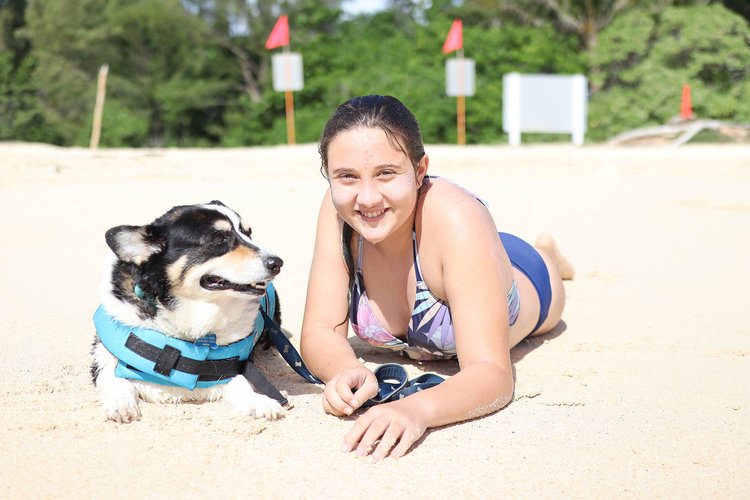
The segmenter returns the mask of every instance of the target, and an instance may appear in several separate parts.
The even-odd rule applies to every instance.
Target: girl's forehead
[[[396,148],[383,130],[378,127],[358,127],[337,133],[330,143],[328,153],[330,166],[340,163],[346,163],[359,160],[363,161],[372,160],[400,163],[406,156],[403,151]]]
[[[341,131],[335,135],[331,142],[331,146],[354,143],[363,144],[373,143],[378,144],[382,142],[389,142],[385,132],[380,127],[357,127]]]

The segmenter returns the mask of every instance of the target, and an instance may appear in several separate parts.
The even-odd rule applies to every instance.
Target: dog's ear
[[[214,205],[227,206],[221,202],[222,201],[216,200],[214,200],[207,204],[212,205]]]
[[[152,226],[135,226],[124,225],[110,228],[106,233],[105,237],[108,245],[121,261],[133,263],[139,265],[148,260],[151,256],[160,252],[164,249],[165,243],[163,239],[155,234]]]

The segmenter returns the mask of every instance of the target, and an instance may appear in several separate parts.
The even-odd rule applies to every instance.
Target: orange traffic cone
[[[691,91],[691,87],[687,84],[683,84],[681,104],[680,118],[684,120],[689,120],[695,118],[692,110]]]

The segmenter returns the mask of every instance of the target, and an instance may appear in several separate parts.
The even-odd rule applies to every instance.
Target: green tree
[[[0,140],[10,140],[53,143],[61,143],[62,139],[57,133],[54,128],[48,125],[37,99],[37,90],[32,75],[34,64],[33,59],[29,56],[24,57],[18,64],[14,63],[14,54],[9,51],[0,53]]]
[[[102,61],[100,51],[106,39],[106,25],[101,2],[94,0],[48,2],[30,0],[26,12],[27,25],[23,33],[32,43],[32,53],[36,62],[33,71],[33,78],[36,83],[38,100],[43,112],[44,120],[56,130],[62,144],[84,144],[86,135],[85,126],[93,106],[95,91],[95,76]]]
[[[27,34],[32,43],[37,64],[33,74],[38,87],[38,97],[44,108],[44,119],[59,132],[63,144],[87,145],[90,132],[91,114],[95,98],[96,78],[100,65],[106,63],[110,68],[101,142],[102,146],[179,145],[208,145],[218,141],[226,92],[231,83],[223,72],[222,51],[203,40],[203,24],[187,12],[177,0],[146,0],[135,2],[124,0],[61,0],[54,2],[31,0],[27,10]]]
[[[0,0],[0,140],[19,140],[41,142],[59,142],[60,138],[55,134],[54,129],[47,125],[37,98],[37,89],[32,74],[35,60],[30,55],[31,44],[21,35],[25,22],[26,0]]]
[[[109,29],[109,44],[114,48],[114,65],[110,62],[110,69],[115,68],[112,86],[112,93],[122,111],[138,110],[129,123],[127,132],[136,132],[131,138],[137,142],[141,131],[147,131],[147,142],[157,145],[196,145],[207,146],[217,143],[223,131],[221,117],[231,94],[232,83],[227,67],[228,59],[219,46],[206,39],[204,25],[199,19],[185,11],[178,0],[143,0],[137,3],[119,2],[108,9],[106,22]],[[108,118],[106,112],[104,126],[121,126],[116,113]],[[113,136],[123,137],[122,133]]]
[[[500,11],[511,15],[526,25],[537,26],[542,26],[552,21],[557,28],[564,32],[573,34],[579,38],[584,49],[589,52],[595,51],[599,34],[602,29],[611,23],[616,16],[627,9],[639,3],[642,0],[476,0],[470,2],[486,9],[494,7]]]
[[[19,36],[18,30],[25,25],[25,18],[26,0],[0,0],[0,52],[10,51],[14,57],[14,63],[17,64],[27,55],[30,48],[28,41]]]
[[[594,139],[604,139],[628,129],[665,123],[679,112],[681,87],[686,83],[691,85],[694,111],[698,117],[745,122],[750,121],[750,29],[744,19],[718,4],[701,6],[670,7],[656,14],[641,10],[634,10],[618,18],[602,35],[595,65],[599,69],[590,77],[601,90],[592,96],[589,110],[589,135]]]

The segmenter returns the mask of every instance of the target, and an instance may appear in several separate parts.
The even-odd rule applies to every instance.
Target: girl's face
[[[328,151],[328,175],[333,203],[339,215],[358,233],[370,243],[376,244],[386,239],[406,223],[411,223],[411,217],[416,205],[418,189],[427,170],[428,160],[426,154],[420,161],[416,172],[407,155],[393,147],[381,128],[362,127],[338,133],[330,143]]]

